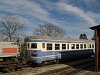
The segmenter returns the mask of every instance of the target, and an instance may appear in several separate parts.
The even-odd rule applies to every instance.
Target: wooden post
[[[95,29],[95,71],[98,72],[98,52],[99,48],[98,45],[99,47],[99,42],[98,33],[97,29]]]
[[[99,70],[99,63],[98,65],[99,61],[99,54],[100,42],[100,38],[99,40],[100,36],[100,25],[96,26],[94,26],[89,29],[91,29],[95,31],[95,71],[98,72]]]

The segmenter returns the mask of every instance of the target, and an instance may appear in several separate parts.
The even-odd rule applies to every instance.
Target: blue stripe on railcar
[[[31,55],[34,54],[38,54],[34,57],[33,55],[32,60],[37,63],[41,63],[43,61],[52,60],[57,59],[61,59],[61,53],[60,53],[56,51],[47,51],[35,50],[28,50],[28,51]]]
[[[93,49],[89,49],[85,50],[76,50],[62,51],[48,51],[34,50],[28,50],[31,55],[34,54],[36,54],[35,58],[33,55],[32,57],[32,61],[33,59],[35,63],[41,63],[43,61],[53,60],[58,59],[67,59],[65,60],[73,59],[77,58],[88,57],[94,54]]]

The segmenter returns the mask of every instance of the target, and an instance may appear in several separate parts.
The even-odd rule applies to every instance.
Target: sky
[[[90,27],[95,26],[100,24],[100,0],[0,0],[0,17],[5,16],[11,15],[12,16],[16,16],[20,17],[20,18],[23,22],[27,28],[26,31],[27,35],[32,35],[33,32],[38,25],[43,24],[51,23],[58,26],[67,32],[66,37],[77,38],[79,38],[79,35],[85,33],[89,39],[90,38],[93,36],[93,31],[89,29]]]

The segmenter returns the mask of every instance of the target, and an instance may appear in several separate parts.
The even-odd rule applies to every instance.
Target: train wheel
[[[44,66],[44,63],[42,62],[43,63],[39,63],[38,66]]]
[[[56,61],[57,64],[60,62],[58,58]]]
[[[11,71],[15,71],[15,66],[13,65],[9,65],[8,67],[10,70]]]
[[[46,65],[49,63],[46,61],[43,62],[45,66]]]
[[[22,63],[18,63],[15,69],[16,70],[22,69]]]
[[[6,67],[2,69],[4,70],[2,71],[9,73],[7,72],[11,72],[11,71],[8,67]]]
[[[53,64],[53,60],[49,60],[51,61],[48,61],[48,65],[49,65]]]
[[[57,60],[54,60],[54,63],[58,64],[59,63],[59,59],[55,59]]]
[[[43,62],[39,64],[39,66],[43,66],[48,64],[48,62],[44,61]]]

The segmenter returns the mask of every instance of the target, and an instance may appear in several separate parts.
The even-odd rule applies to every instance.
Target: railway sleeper
[[[77,68],[82,69],[89,69],[91,66],[92,68],[95,63],[93,62],[89,63],[88,63],[78,66],[77,67]]]
[[[65,70],[71,69],[71,67],[70,66],[66,66],[68,67],[54,69],[52,70],[47,71],[39,74],[40,75],[52,75],[57,73],[57,75],[60,75],[58,73]]]
[[[3,72],[10,72],[15,71],[15,65],[9,64],[10,65],[6,65],[4,68],[3,66]]]
[[[86,61],[74,62],[74,64],[72,63],[69,65],[76,67],[82,65],[83,65],[90,62],[90,61],[93,62],[93,60],[84,60]]]
[[[6,64],[2,64],[1,68],[3,72],[11,72],[22,68],[22,64],[17,62],[18,63],[12,63]]]

